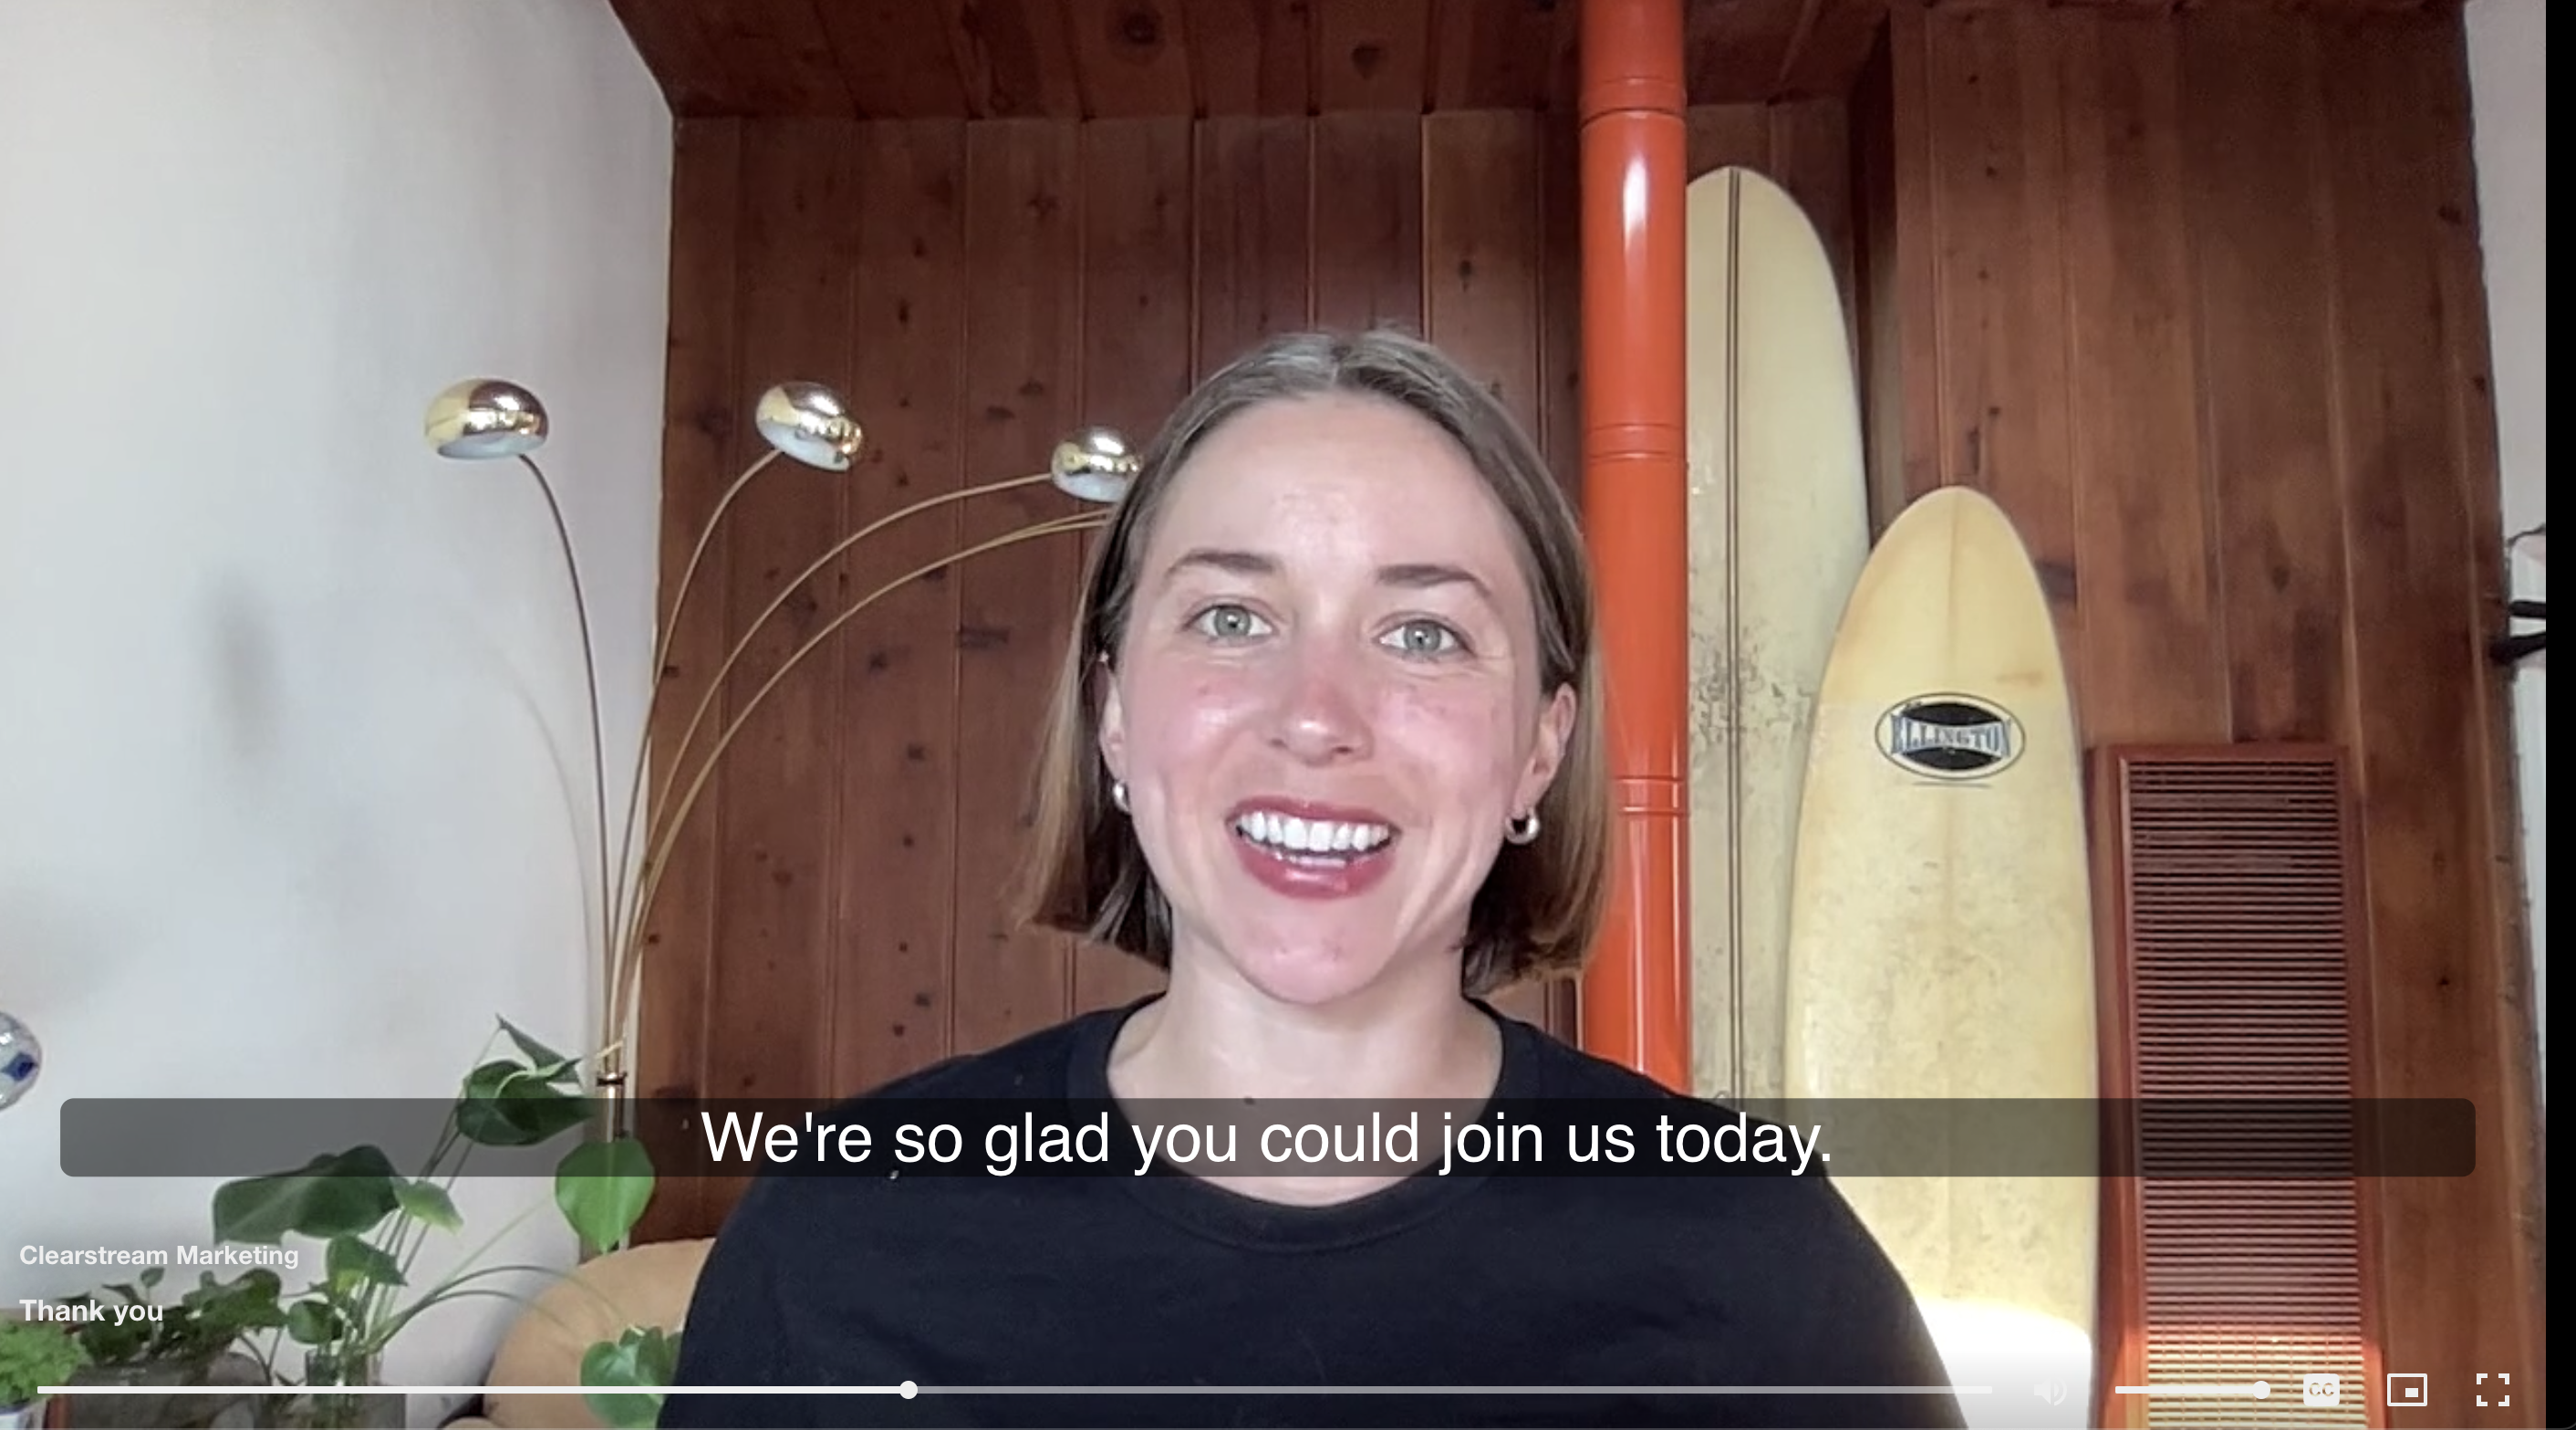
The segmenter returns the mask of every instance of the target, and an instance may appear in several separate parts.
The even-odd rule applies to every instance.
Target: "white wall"
[[[2528,531],[2545,520],[2545,0],[2473,0],[2466,8],[2482,236],[2492,336],[2505,535]],[[2545,1009],[2545,668],[2536,660],[2522,669],[2515,681],[2515,729],[2519,764],[2534,1010]],[[2516,597],[2544,599],[2543,567],[2535,543],[2523,543],[2510,563]],[[2537,1016],[2542,1032],[2541,1094],[2545,1100],[2545,1016]]]
[[[19,1246],[161,1246],[206,1240],[210,1181],[74,1182],[57,1169],[57,1104],[72,1095],[449,1095],[499,1014],[570,1046],[592,1036],[587,720],[560,556],[537,489],[514,466],[441,463],[419,440],[426,400],[453,378],[498,372],[534,386],[556,420],[546,459],[565,500],[598,620],[613,749],[638,738],[655,573],[670,151],[668,110],[603,0],[10,0],[0,6],[0,1003],[31,1025],[50,1053],[37,1089],[0,1118],[0,1310],[112,1277],[21,1265]],[[470,1301],[422,1322],[388,1360],[388,1380],[477,1379],[506,1303]],[[468,1182],[468,1233],[495,1228],[543,1187]],[[568,1255],[549,1208],[509,1252]]]

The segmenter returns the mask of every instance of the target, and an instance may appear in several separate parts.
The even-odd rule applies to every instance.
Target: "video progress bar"
[[[501,1393],[511,1394],[614,1395],[640,1393],[626,1388],[576,1385],[409,1385],[337,1386],[276,1385],[203,1387],[74,1385],[38,1387],[38,1394],[90,1397],[104,1395],[191,1395],[224,1396],[242,1395],[331,1396],[479,1396]],[[896,1385],[874,1386],[702,1386],[654,1387],[657,1393],[745,1395],[894,1395],[911,1399],[921,1391],[913,1381]]]
[[[973,1395],[1711,1395],[1992,1394],[1989,1386],[1482,1386],[1020,1386],[924,1386],[908,1381],[891,1386],[679,1386],[654,1388],[664,1394],[769,1395],[896,1395],[909,1399],[922,1394]],[[633,1393],[607,1387],[484,1384],[452,1386],[423,1385],[322,1387],[294,1386],[211,1387],[202,1393],[229,1395],[441,1395]],[[167,1386],[81,1386],[39,1386],[44,1395],[170,1395]]]
[[[988,1395],[1631,1395],[1723,1395],[1748,1396],[1894,1394],[1990,1394],[1992,1387],[1910,1386],[1555,1386],[1174,1386],[920,1386],[921,1394]]]
[[[2168,1397],[2200,1397],[2268,1399],[2271,1389],[2269,1381],[2259,1381],[2233,1384],[2181,1384],[2114,1387],[2114,1394]]]

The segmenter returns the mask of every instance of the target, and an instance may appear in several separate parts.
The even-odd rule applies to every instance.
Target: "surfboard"
[[[1870,547],[1860,407],[1842,295],[1820,236],[1792,197],[1757,171],[1726,166],[1695,179],[1687,190],[1686,225],[1690,690],[1689,893],[1695,1091],[1725,1100],[1779,1096],[1790,879],[1811,712],[1842,610]]]
[[[1996,1394],[1961,1398],[1971,1424],[2084,1424],[2089,1420],[2100,1206],[2090,1147],[2067,1135],[2070,1111],[2090,1127],[2100,1071],[2080,750],[2054,624],[2031,560],[2007,514],[1976,490],[1949,487],[1918,498],[1888,527],[1851,594],[1820,688],[1803,794],[1787,960],[1786,1095],[1792,1099],[1947,1099],[1889,1116],[1856,1108],[1855,1125],[1901,1138],[1872,1148],[1887,1176],[1827,1172],[1906,1277],[1957,1384],[1993,1385]],[[2046,1152],[2081,1175],[1983,1175]],[[2005,1112],[1996,1099],[2070,1099],[2051,1108]],[[2056,1406],[2032,1389],[2053,1381],[2065,1389]]]

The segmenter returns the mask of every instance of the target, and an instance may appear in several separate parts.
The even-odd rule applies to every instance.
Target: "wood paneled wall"
[[[759,448],[747,417],[764,385],[797,377],[832,384],[866,423],[868,453],[846,478],[775,465],[740,497],[702,567],[674,638],[655,741],[665,760],[737,632],[844,533],[924,498],[1039,469],[1062,434],[1095,421],[1144,439],[1195,380],[1273,331],[1391,321],[1425,333],[1495,384],[1571,485],[1580,477],[1575,136],[1566,120],[1526,111],[1186,119],[925,121],[689,120],[678,126],[664,535],[665,602],[717,497]],[[654,912],[638,1084],[651,1096],[836,1097],[1151,989],[1153,972],[1100,949],[1007,927],[1001,898],[1019,857],[1034,740],[1080,579],[1081,537],[1015,544],[892,591],[824,643],[752,714],[680,835]],[[729,721],[779,661],[879,584],[951,551],[1074,507],[1043,487],[945,505],[874,535],[799,590],[737,666],[714,718]],[[1811,206],[1840,253],[1849,253],[1849,160],[1839,102],[1694,110],[1693,172],[1731,161],[1765,168]],[[669,1184],[646,1220],[648,1238],[711,1231],[736,1189],[714,1184]],[[1500,1002],[1571,1035],[1571,986],[1515,989]]]
[[[2481,652],[2502,625],[2497,477],[2462,38],[2457,13],[2327,17],[2218,6],[2162,16],[2083,6],[1931,7],[1902,0],[1881,56],[1853,98],[1874,490],[1880,510],[1940,483],[1979,486],[2012,512],[2042,569],[2057,613],[2087,743],[2334,740],[2354,752],[2363,820],[2372,1022],[2364,1084],[2383,1097],[2469,1097],[2478,1107],[2479,1163],[2471,1178],[2382,1183],[2377,1266],[2387,1367],[2428,1372],[2442,1407],[2468,1415],[2475,1372],[2513,1371],[2515,1409],[2473,1412],[2539,1424],[2539,1217],[2527,1008],[2501,681]]]
[[[2353,751],[2363,817],[2377,1095],[2470,1097],[2479,1107],[2480,1168],[2468,1179],[2385,1183],[2377,1229],[2386,1363],[2465,1388],[2479,1369],[2515,1371],[2517,1422],[2539,1401],[2538,1185],[2501,686],[2480,652],[2501,621],[2495,466],[2461,40],[2456,12],[2333,16],[2246,8],[1897,2],[1877,62],[1842,104],[1694,111],[1691,170],[1747,161],[1783,180],[1841,253],[1848,243],[1878,517],[1935,484],[1977,484],[2014,514],[2052,592],[2087,742],[2323,739]],[[1064,430],[1098,420],[1144,435],[1194,379],[1271,330],[1387,319],[1418,326],[1491,378],[1571,480],[1579,458],[1573,139],[1562,115],[1470,112],[1126,120],[687,121],[678,130],[664,569],[675,577],[716,494],[756,449],[749,404],[768,382],[808,376],[844,390],[870,427],[869,457],[846,479],[779,466],[750,488],[701,574],[666,673],[680,720],[713,673],[725,638],[841,533],[920,498],[1035,469]],[[753,718],[680,841],[654,921],[641,1086],[653,1094],[838,1095],[1151,987],[1141,968],[1002,924],[1000,897],[1017,856],[1032,734],[1064,633],[1082,547],[1061,537],[1012,547],[892,592],[820,649]],[[796,597],[732,682],[726,710],[852,598],[965,542],[1068,507],[1017,493],[939,509],[877,536]],[[648,1237],[711,1230],[732,1190],[678,1183],[656,1200]],[[1514,1006],[1563,1026],[1564,1001],[1522,991]]]

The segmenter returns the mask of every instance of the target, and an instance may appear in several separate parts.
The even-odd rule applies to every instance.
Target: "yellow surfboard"
[[[1859,402],[1842,297],[1822,240],[1794,199],[1759,172],[1728,166],[1699,177],[1687,189],[1686,232],[1691,699],[1689,891],[1695,1092],[1728,1100],[1779,1096],[1790,884],[1812,709],[1843,608],[1870,548]]]
[[[1792,1099],[1954,1099],[1974,1106],[1991,1148],[1945,1164],[1938,1106],[1902,1122],[1923,1133],[1921,1166],[1887,1165],[1890,1175],[1850,1176],[1826,1169],[1905,1274],[1957,1384],[1993,1385],[1995,1394],[1961,1397],[1972,1424],[2081,1425],[2088,1419],[2099,1248],[2099,1181],[2089,1176],[2001,1175],[1991,1139],[2063,1135],[2068,1102],[2019,1122],[1992,1099],[2069,1099],[2088,1120],[2100,1077],[2082,770],[2065,674],[2049,608],[2027,552],[2004,511],[1976,490],[1947,487],[1916,500],[1886,531],[1853,591],[1821,685],[1803,796],[1789,935],[1785,1092]],[[2053,1382],[2064,1392],[2057,1405],[2033,1391]]]

